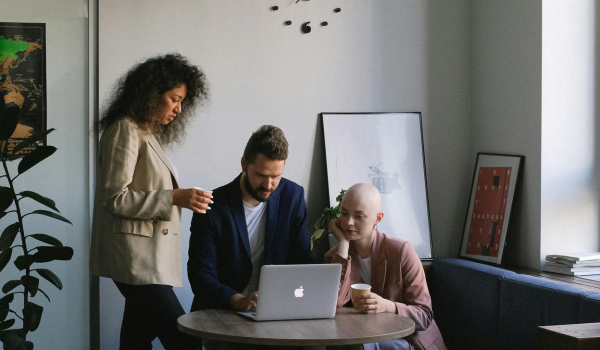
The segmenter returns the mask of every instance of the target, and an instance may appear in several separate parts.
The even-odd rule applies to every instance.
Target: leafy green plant
[[[61,215],[53,200],[31,191],[16,192],[14,181],[21,175],[54,153],[57,148],[50,146],[41,146],[24,156],[17,166],[18,175],[11,177],[6,163],[20,158],[18,152],[42,139],[55,129],[52,129],[24,140],[8,152],[8,140],[17,127],[20,111],[19,107],[13,104],[0,112],[0,158],[5,174],[0,176],[0,180],[8,182],[8,187],[0,185],[0,219],[16,215],[17,221],[5,227],[0,237],[0,271],[1,273],[10,261],[13,254],[23,254],[16,257],[13,264],[25,274],[19,279],[6,282],[2,287],[3,296],[0,300],[0,340],[6,350],[32,350],[35,344],[26,340],[27,334],[39,328],[43,307],[31,301],[34,297],[43,295],[50,301],[49,297],[40,287],[40,279],[31,274],[33,273],[46,280],[60,290],[63,286],[61,280],[49,269],[39,268],[37,264],[58,260],[70,260],[73,255],[73,248],[64,246],[57,238],[41,233],[26,235],[24,229],[24,219],[30,215],[42,215],[71,224],[72,223]],[[52,210],[36,210],[23,214],[20,204],[20,200],[30,199]],[[22,294],[24,306],[20,314],[10,307],[18,294]],[[18,328],[12,328],[16,322],[15,317],[20,319],[22,326]],[[30,247],[36,241],[47,244],[46,245]]]
[[[315,226],[315,230],[311,236],[311,251],[313,248],[313,242],[321,237],[325,230],[330,230],[330,223],[332,219],[340,217],[341,203],[345,191],[343,188],[340,193],[336,198],[338,205],[335,207],[329,207],[324,209],[323,213],[320,218],[316,221]]]

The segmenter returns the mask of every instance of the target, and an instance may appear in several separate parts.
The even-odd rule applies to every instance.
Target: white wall
[[[544,0],[543,5],[542,115],[541,242],[541,261],[549,254],[564,254],[594,251],[599,249],[598,166],[597,158],[600,138],[598,130],[597,79],[597,34],[596,21],[598,17],[596,7],[598,2],[594,0],[569,1],[565,0]]]
[[[88,137],[87,110],[87,52],[88,38],[87,0],[63,0],[50,2],[46,0],[24,0],[17,2],[3,1],[0,12],[0,22],[23,22],[46,23],[47,115],[47,127],[58,129],[48,136],[48,144],[59,148],[55,154],[18,178],[15,184],[18,191],[31,190],[53,199],[63,216],[72,221],[73,226],[39,216],[26,216],[24,228],[27,234],[46,233],[57,237],[66,245],[74,248],[74,258],[70,261],[58,261],[43,264],[59,276],[65,286],[61,292],[42,278],[39,286],[50,296],[50,303],[39,293],[33,300],[44,308],[40,327],[34,332],[29,334],[28,339],[34,342],[36,349],[66,349],[79,350],[89,348],[89,275],[88,271],[89,245],[87,146]],[[19,278],[22,274],[10,263],[1,274],[3,282]],[[22,207],[26,212],[41,208],[30,201],[22,200]],[[0,221],[0,230],[12,223],[8,215]],[[15,175],[17,162],[8,169]],[[23,308],[13,301],[13,307],[19,311]]]
[[[212,102],[191,127],[185,144],[168,152],[173,164],[179,169],[181,186],[214,188],[229,182],[241,171],[239,163],[246,142],[251,133],[262,124],[271,123],[283,129],[291,146],[284,176],[305,186],[310,227],[328,202],[322,127],[317,115],[323,112],[418,111],[423,113],[426,161],[435,257],[456,256],[465,213],[470,177],[469,128],[469,2],[461,0],[451,2],[411,0],[301,2],[292,6],[288,0],[221,1],[147,0],[142,7],[134,0],[103,0],[100,4],[100,96],[103,100],[114,81],[136,62],[159,53],[178,51],[203,68],[212,87]],[[101,284],[101,344],[104,349],[114,348],[117,341],[123,300],[111,283],[103,280]],[[175,289],[185,309],[189,310],[192,296],[188,282],[184,277],[184,287]],[[191,214],[185,210],[182,225],[182,249],[187,252]],[[302,35],[298,25],[306,20],[317,24],[324,20],[330,21],[325,29],[314,24],[312,34]],[[272,5],[280,5],[280,11],[269,11]],[[334,7],[342,7],[341,14],[333,14]],[[295,23],[285,28],[283,22],[289,19]]]
[[[471,2],[472,26],[471,69],[471,169],[473,168],[477,152],[525,155],[525,160],[521,185],[515,198],[505,253],[504,262],[535,268],[539,268],[540,252],[540,235],[541,119],[542,9],[542,0],[525,1],[519,0],[478,0]]]

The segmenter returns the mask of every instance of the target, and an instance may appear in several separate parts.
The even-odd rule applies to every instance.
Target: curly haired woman
[[[208,97],[208,86],[203,72],[179,54],[168,54],[151,58],[131,68],[118,82],[106,109],[95,127],[99,131],[103,131],[98,148],[98,161],[90,259],[90,269],[93,274],[112,279],[126,300],[120,336],[120,349],[152,349],[151,343],[157,336],[166,349],[198,349],[198,341],[177,331],[176,319],[185,313],[173,290],[173,286],[182,286],[180,239],[181,208],[186,208],[198,213],[205,213],[212,201],[211,193],[194,188],[188,189],[179,188],[174,170],[162,147],[182,140],[189,120],[193,117],[195,108],[204,105]]]

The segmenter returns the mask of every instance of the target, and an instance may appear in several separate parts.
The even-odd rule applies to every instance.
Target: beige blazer
[[[95,192],[90,263],[91,273],[125,283],[134,285],[155,284],[182,286],[180,230],[181,222],[181,208],[172,205],[172,190],[178,187],[174,172],[168,159],[159,143],[151,133],[139,129],[135,123],[128,118],[123,118],[107,128],[102,135],[100,140]]]
[[[433,318],[430,295],[428,289],[422,264],[412,245],[407,241],[387,236],[381,232],[376,231],[371,254],[371,281],[372,291],[384,298],[395,302],[397,314],[408,317],[415,322],[415,332],[405,338],[413,347],[419,350],[446,350],[441,334]],[[351,284],[361,283],[360,270],[360,264],[357,252],[351,240],[347,259],[342,258],[337,252],[337,245],[325,254],[325,263],[342,263],[342,272],[338,297],[338,307],[343,306],[351,299]]]

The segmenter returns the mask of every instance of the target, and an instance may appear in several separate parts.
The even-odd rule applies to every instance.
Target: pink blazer
[[[441,334],[433,318],[430,295],[428,289],[422,264],[411,244],[404,240],[388,237],[377,230],[374,240],[371,258],[371,281],[372,291],[384,298],[395,302],[397,314],[408,317],[415,322],[415,333],[405,338],[411,345],[420,350],[446,350]],[[336,253],[337,246],[328,251],[325,255],[325,262],[330,263],[342,263],[341,285],[338,297],[338,308],[350,301],[351,295],[351,284],[361,283],[358,254],[351,241],[347,260]]]

